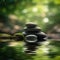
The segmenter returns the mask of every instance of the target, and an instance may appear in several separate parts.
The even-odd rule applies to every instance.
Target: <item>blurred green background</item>
[[[30,22],[34,22],[38,24],[42,29],[42,30],[47,33],[50,32],[48,33],[52,32],[54,32],[52,31],[56,32],[60,32],[59,29],[60,26],[60,1],[58,0],[0,0],[0,31],[2,27],[2,30],[6,31],[7,28],[7,31],[11,30],[15,30],[13,29],[18,30],[24,27],[25,23]],[[57,29],[59,30],[57,30],[55,29]],[[57,31],[53,31],[55,30]]]
[[[0,37],[2,34],[2,32],[10,33],[14,33],[17,32],[21,33],[23,28],[24,28],[26,23],[31,22],[37,23],[40,28],[41,26],[43,32],[44,31],[48,36],[54,40],[55,41],[49,41],[51,40],[47,41],[51,43],[47,45],[49,46],[44,45],[44,44],[38,48],[43,48],[43,50],[39,49],[37,51],[37,55],[35,56],[30,56],[26,55],[23,51],[22,53],[23,47],[23,43],[19,42],[16,43],[15,40],[11,45],[10,47],[9,44],[11,43],[7,42],[0,42],[0,60],[60,60],[60,4],[60,0],[0,0]],[[47,53],[45,50],[46,47],[49,52]],[[15,44],[17,45],[14,46],[14,44]],[[59,41],[56,40],[58,40],[59,38]],[[13,47],[12,45],[13,44]]]

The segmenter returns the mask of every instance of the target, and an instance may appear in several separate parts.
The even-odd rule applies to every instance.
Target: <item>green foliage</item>
[[[6,16],[9,17],[9,14],[13,14],[17,16],[19,23],[16,23],[22,26],[23,27],[26,22],[31,22],[29,21],[34,22],[35,22],[40,26],[42,27],[42,30],[46,32],[47,31],[48,31],[53,28],[56,24],[60,24],[60,16],[59,18],[60,14],[60,11],[59,13],[60,7],[59,3],[60,5],[59,1],[60,2],[59,0],[0,0],[0,9],[1,7],[0,12],[0,16],[1,14]],[[43,20],[44,18],[48,18],[49,20],[49,22],[45,23]],[[6,18],[8,19],[3,20],[8,22],[4,24],[6,24],[10,26],[11,25],[7,23],[9,23],[8,20],[10,19]]]
[[[60,56],[57,56],[53,59],[56,60],[60,60]]]
[[[60,56],[60,52],[59,54],[60,50],[60,41],[51,41],[50,46],[49,54],[48,55],[52,58],[54,58]]]
[[[7,14],[11,13],[10,14],[14,12],[14,11],[18,9],[18,10],[22,11],[21,10],[25,8],[27,3],[31,5],[32,4],[31,0],[25,0],[27,1],[23,0],[0,0],[0,3],[1,13],[5,13]]]
[[[45,50],[45,45],[39,47],[39,50],[35,51],[37,52],[35,56],[33,55],[29,55],[23,52],[23,45],[20,44],[22,44],[21,41],[18,45],[14,46],[8,46],[8,44],[6,43],[0,43],[1,47],[0,45],[0,60],[11,60],[9,59],[14,60],[59,60],[60,58],[60,49],[59,45],[60,47],[59,42],[53,42],[53,40],[49,46],[50,46],[49,54],[44,53],[44,51],[40,48],[44,48]],[[5,45],[2,45],[3,44]],[[57,47],[57,45],[58,45],[58,46]]]

